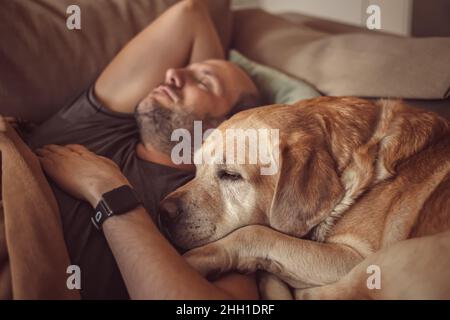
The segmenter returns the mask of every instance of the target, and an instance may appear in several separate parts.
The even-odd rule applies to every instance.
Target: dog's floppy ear
[[[317,144],[313,143],[306,145],[301,142],[294,145],[286,144],[282,150],[281,165],[269,216],[270,226],[279,231],[293,236],[300,237],[306,234],[329,215],[342,198],[344,191],[336,172],[334,161],[325,148],[313,149]]]

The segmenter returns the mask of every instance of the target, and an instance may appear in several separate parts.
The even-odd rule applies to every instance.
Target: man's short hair
[[[237,102],[234,106],[230,112],[227,117],[228,118],[239,112],[256,107],[263,105],[261,96],[259,92],[255,92],[249,93],[251,92],[247,92],[242,94],[241,95]]]

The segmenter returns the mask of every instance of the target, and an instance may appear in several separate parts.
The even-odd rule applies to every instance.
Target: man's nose
[[[177,221],[181,216],[183,213],[182,204],[180,200],[176,198],[168,198],[170,199],[163,200],[160,205],[159,222],[161,227],[162,226],[167,227],[171,225]]]
[[[165,83],[174,87],[179,88],[183,87],[184,83],[183,76],[183,72],[179,69],[178,69],[171,68],[167,70],[165,79]]]

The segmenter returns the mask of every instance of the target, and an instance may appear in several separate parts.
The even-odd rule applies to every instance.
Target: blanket
[[[66,272],[70,262],[62,231],[62,225],[56,200],[43,172],[38,159],[18,135],[16,131],[0,115],[1,190],[2,199],[0,203],[0,300],[7,299],[76,299],[80,297],[78,290],[69,290],[66,283],[69,276]]]

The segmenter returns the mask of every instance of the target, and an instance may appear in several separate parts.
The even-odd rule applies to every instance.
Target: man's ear
[[[316,150],[308,148],[308,146],[286,146],[282,152],[281,161],[281,166],[269,215],[270,226],[279,231],[297,237],[301,237],[308,233],[312,228],[329,216],[333,209],[340,201],[344,193],[343,188],[335,170],[335,165],[334,161],[327,151],[323,149]]]

